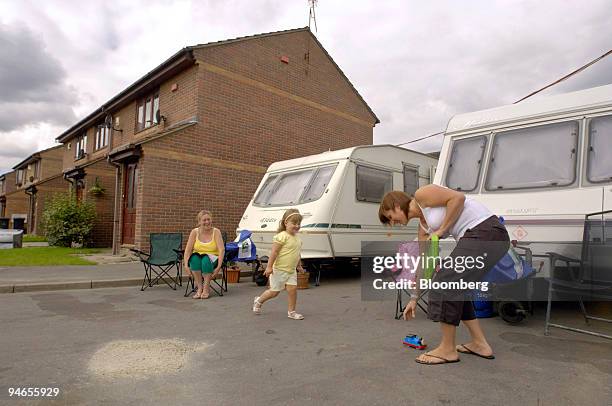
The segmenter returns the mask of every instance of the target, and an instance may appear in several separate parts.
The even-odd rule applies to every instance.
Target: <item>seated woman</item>
[[[212,226],[212,216],[210,212],[206,210],[201,210],[197,216],[197,221],[199,226],[191,231],[185,250],[184,257],[184,267],[187,271],[187,275],[193,275],[197,289],[197,293],[192,297],[195,299],[207,299],[209,296],[209,288],[211,279],[218,274],[221,268],[225,249],[220,230]]]

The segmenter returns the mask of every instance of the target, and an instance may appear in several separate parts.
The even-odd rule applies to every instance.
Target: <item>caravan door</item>
[[[587,129],[588,135],[586,177],[589,182],[596,184],[602,184],[602,191],[603,197],[602,210],[612,210],[612,185],[610,182],[612,179],[612,115],[606,115],[593,118],[589,120]]]

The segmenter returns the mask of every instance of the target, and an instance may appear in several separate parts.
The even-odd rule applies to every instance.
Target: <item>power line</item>
[[[612,53],[612,49],[602,55],[568,74],[563,77],[540,89],[533,92],[522,98],[518,100],[513,103],[514,104],[518,103],[546,89],[561,82],[578,73],[582,71],[603,59]]]
[[[514,104],[518,103],[546,89],[559,83],[580,72],[584,70],[603,59],[612,54],[612,49],[602,55],[598,57],[579,68],[566,75],[561,78],[538,90],[537,90],[518,100],[513,103]],[[410,144],[433,137],[439,135],[444,134],[445,131],[441,131],[436,133],[425,136],[420,138],[405,142],[394,145],[399,146]]]
[[[426,139],[439,135],[444,134],[444,131],[441,131],[439,132],[425,136],[420,138],[405,142],[397,144],[394,145],[396,146],[400,146],[409,144],[413,143]]]

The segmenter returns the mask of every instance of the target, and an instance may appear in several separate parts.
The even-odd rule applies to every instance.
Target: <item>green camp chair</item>
[[[150,252],[147,253],[137,249],[130,249],[135,252],[144,266],[145,271],[145,275],[141,289],[142,292],[147,288],[159,283],[160,280],[167,284],[171,289],[176,290],[177,285],[182,286],[181,271],[181,263],[180,256],[176,253],[182,249],[182,233],[152,233],[150,236]],[[171,276],[169,273],[174,267],[177,270],[176,277]]]

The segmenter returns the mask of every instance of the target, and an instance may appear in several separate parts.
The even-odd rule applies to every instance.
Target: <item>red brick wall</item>
[[[93,245],[97,247],[109,247],[112,245],[113,227],[113,212],[115,192],[115,168],[104,159],[84,168],[86,175],[84,179],[85,189],[83,195],[86,200],[94,203],[96,207],[96,219],[94,224],[93,239]],[[98,177],[100,185],[106,190],[102,196],[95,196],[88,192],[96,181]]]
[[[302,32],[197,50],[197,100],[198,124],[142,145],[143,155],[140,161],[135,243],[141,248],[148,248],[148,235],[153,232],[183,232],[185,242],[190,230],[196,226],[195,216],[200,209],[212,210],[215,225],[232,236],[244,211],[268,166],[273,162],[357,145],[372,144],[374,118],[344,78],[313,40],[308,46],[308,33]],[[166,104],[165,111],[179,109],[184,101],[178,98],[172,102],[160,98],[160,105]],[[307,71],[303,56],[310,45],[310,64]],[[288,55],[290,64],[284,64],[278,59],[282,55]]]
[[[160,112],[166,119],[166,121],[142,131],[136,132],[137,105],[135,100],[118,111],[113,113],[114,118],[119,118],[119,124],[114,128],[123,130],[122,132],[116,131],[113,134],[112,148],[116,148],[123,145],[133,143],[148,137],[153,136],[159,132],[181,121],[194,117],[196,114],[196,82],[197,66],[192,66],[159,86],[159,105]],[[171,91],[173,84],[177,85],[177,90]]]
[[[7,218],[11,218],[13,214],[28,215],[29,200],[29,196],[25,194],[25,190],[18,190],[6,194],[6,205],[5,214]],[[13,228],[13,222],[12,219],[9,223],[9,228]]]

